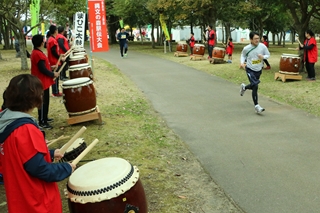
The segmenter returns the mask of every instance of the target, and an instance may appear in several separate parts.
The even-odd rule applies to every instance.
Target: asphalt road
[[[94,56],[102,58],[115,65],[137,85],[171,128],[182,138],[210,175],[243,210],[249,213],[307,213],[320,212],[320,186],[319,182],[320,170],[320,130],[320,119],[292,107],[259,95],[259,102],[266,110],[261,116],[255,113],[251,98],[251,91],[247,92],[242,98],[239,94],[240,85],[235,85],[222,79],[180,64],[135,52],[129,52],[129,58],[121,59],[118,50],[111,49],[108,53],[94,53]]]

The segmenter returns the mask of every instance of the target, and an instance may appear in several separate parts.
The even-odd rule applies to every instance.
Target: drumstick
[[[72,164],[77,165],[82,158],[96,145],[99,141],[100,140],[96,139],[80,154],[76,159],[75,158],[72,162]]]
[[[73,46],[63,55],[66,57],[67,57],[73,52],[74,46]]]
[[[59,137],[60,138],[54,139],[52,140],[47,143],[47,145],[48,147],[55,143],[56,142],[60,140],[69,138],[69,136],[65,136],[63,135]]]
[[[64,62],[60,69],[59,68],[58,74],[60,74],[66,64],[66,62]],[[54,80],[58,77],[56,77],[52,80]]]
[[[67,149],[71,146],[76,139],[80,137],[80,136],[86,129],[87,128],[83,126],[68,142],[60,149],[60,153],[63,154],[64,154]]]
[[[298,41],[299,45],[302,45],[301,42],[300,42],[298,37],[296,37],[296,41]]]
[[[52,71],[55,72],[56,72],[58,68],[58,66],[63,56],[63,55],[62,53],[59,57],[59,58],[55,66],[56,66],[54,70]]]

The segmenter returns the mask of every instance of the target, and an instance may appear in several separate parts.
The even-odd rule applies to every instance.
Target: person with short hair
[[[262,36],[261,40],[264,45],[268,48],[269,48],[269,43],[268,39],[266,35],[265,35],[263,36]],[[265,59],[263,60],[266,65],[267,65],[264,69],[268,70],[272,68],[271,67],[267,59]]]
[[[50,97],[49,92],[50,87],[55,83],[54,79],[59,77],[59,72],[52,72],[51,69],[48,58],[42,51],[44,47],[44,37],[39,34],[33,36],[32,41],[34,47],[30,58],[31,62],[31,74],[39,78],[42,84],[43,88],[43,95],[42,99],[43,101],[41,107],[38,108],[38,118],[39,124],[42,128],[49,129],[54,128],[48,123],[53,121],[53,119],[48,118]]]
[[[63,26],[59,26],[58,29],[58,33],[55,38],[56,38],[57,41],[59,46],[59,55],[64,55],[70,48],[68,40],[64,34],[65,34],[65,30]],[[66,72],[68,69],[68,64],[69,56],[65,61],[67,62],[60,74],[60,80],[64,80],[62,81],[68,80],[68,77],[66,76]]]
[[[34,212],[58,213],[62,213],[62,206],[60,194],[57,182],[69,177],[75,168],[75,165],[68,163],[53,163],[53,158],[58,160],[63,157],[59,149],[53,150],[48,150],[44,135],[39,128],[35,118],[31,115],[34,108],[41,107],[43,94],[43,86],[40,80],[35,76],[28,74],[22,74],[12,78],[6,90],[5,96],[7,109],[0,113],[0,161],[2,165],[3,178],[7,202],[8,212]]]
[[[250,83],[246,85],[242,82],[240,90],[240,94],[242,97],[247,89],[252,90],[252,97],[254,105],[255,111],[259,114],[266,110],[258,104],[258,85],[260,82],[260,77],[262,73],[263,59],[268,59],[270,56],[268,49],[264,44],[260,43],[260,38],[258,32],[250,32],[249,36],[251,43],[244,47],[241,54],[240,63],[240,68],[246,69],[245,70]]]
[[[60,57],[60,52],[58,43],[56,39],[56,37],[58,33],[57,27],[55,25],[51,25],[49,28],[50,35],[47,40],[47,54],[51,68],[54,69],[55,69],[56,64],[58,67],[57,71],[61,65],[61,61],[64,61],[65,59],[63,56],[62,58],[58,65],[57,64],[58,61]],[[55,97],[60,97],[63,95],[60,91],[59,93],[59,78],[57,78],[56,77],[55,82],[52,86],[52,96]]]
[[[299,48],[304,50],[304,60],[306,69],[308,74],[307,79],[309,81],[314,81],[316,80],[315,75],[315,70],[314,66],[318,59],[318,52],[317,43],[315,37],[315,35],[312,30],[311,31],[310,29],[305,32],[305,39],[303,44],[300,43],[300,44]]]
[[[190,34],[190,38],[188,39],[188,43],[190,47],[190,55],[193,55],[193,50],[195,43],[194,33],[193,32]]]
[[[119,41],[120,49],[121,58],[125,57],[123,56],[127,57],[128,45],[128,39],[129,35],[125,30],[124,28],[121,28],[121,30],[117,35],[117,40]]]
[[[216,35],[215,31],[212,29],[212,25],[208,25],[207,30],[208,30],[207,33],[208,49],[208,55],[209,53],[208,59],[211,59],[212,58],[212,54],[215,44],[215,38],[216,40],[215,35]]]
[[[228,59],[227,63],[232,63],[232,57],[234,46],[232,40],[233,39],[229,37],[228,42],[226,46],[226,54],[228,55]]]

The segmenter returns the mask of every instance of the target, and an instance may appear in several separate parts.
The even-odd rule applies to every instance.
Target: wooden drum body
[[[70,213],[148,213],[146,199],[143,187],[139,177],[139,171],[137,167],[132,165],[124,159],[115,157],[109,157],[90,162],[80,167],[71,175],[67,184],[66,197],[67,195]]]
[[[299,74],[300,63],[300,59],[299,55],[289,54],[282,54],[280,61],[280,73],[289,74]]]
[[[188,46],[186,43],[178,43],[176,49],[176,51],[183,52],[187,52]]]
[[[71,161],[75,159],[83,152],[86,148],[87,147],[85,142],[84,142],[83,138],[79,138],[65,151],[64,156],[61,160],[62,161]]]
[[[93,79],[93,75],[92,70],[90,65],[86,63],[83,64],[79,64],[75,65],[69,67],[69,75],[70,79],[73,79],[81,77],[88,77],[92,80]]]
[[[84,64],[88,63],[87,57],[86,59],[84,56],[80,55],[77,56],[70,56],[69,61],[69,66],[77,65],[80,64]]]
[[[224,48],[214,47],[213,51],[212,52],[212,57],[215,58],[224,59],[225,55],[225,50]]]
[[[96,96],[95,89],[93,85],[93,81],[90,78],[86,77],[83,77],[79,78],[73,79],[63,82],[62,86],[63,90],[63,98],[64,104],[69,115],[76,115],[85,114],[93,111],[96,110]]]
[[[205,52],[205,46],[201,44],[195,44],[193,50],[193,54],[196,55],[202,55],[203,56]]]

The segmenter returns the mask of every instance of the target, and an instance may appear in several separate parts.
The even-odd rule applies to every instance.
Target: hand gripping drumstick
[[[69,136],[67,136],[61,135],[63,136],[58,137],[60,138],[54,139],[48,142],[47,146],[49,147],[50,146],[56,142],[63,139],[69,138]]]
[[[64,62],[62,66],[60,68],[58,72],[60,74],[66,64],[66,62]],[[58,77],[56,77],[52,80],[54,80]]]
[[[95,139],[80,155],[75,159],[72,161],[72,164],[77,165],[88,152],[100,141],[97,139]]]
[[[76,139],[80,137],[80,136],[86,129],[87,128],[83,126],[68,142],[60,149],[60,153],[63,154],[64,154],[67,149],[71,146]]]

